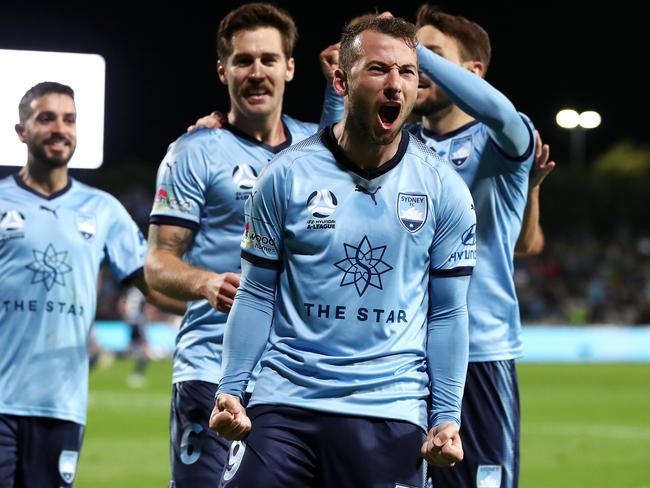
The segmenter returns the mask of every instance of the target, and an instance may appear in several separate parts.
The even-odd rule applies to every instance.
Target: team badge
[[[254,168],[247,164],[242,164],[235,167],[232,174],[233,181],[237,187],[238,187],[242,190],[251,190],[256,182],[258,176]]]
[[[307,203],[308,208],[312,216],[319,218],[327,218],[334,212],[338,204],[337,198],[332,191],[325,189],[321,189],[311,193],[308,198]]]
[[[457,167],[463,166],[467,161],[471,155],[472,151],[472,135],[454,139],[451,142],[449,153],[449,160]]]
[[[477,488],[500,488],[502,476],[501,469],[501,465],[479,465],[477,472],[476,484]]]
[[[400,192],[398,195],[397,208],[397,213],[401,223],[407,231],[414,233],[421,229],[427,220],[428,212],[428,198],[425,194],[405,193]]]
[[[59,471],[61,477],[66,483],[70,483],[74,480],[78,458],[78,451],[62,450],[59,457],[59,461],[58,465]]]
[[[89,240],[93,238],[96,232],[97,227],[96,223],[96,219],[95,215],[87,214],[77,213],[75,217],[76,225],[79,232],[80,232],[84,239]]]

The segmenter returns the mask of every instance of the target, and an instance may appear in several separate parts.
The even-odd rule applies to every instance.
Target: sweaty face
[[[422,73],[420,74],[417,97],[414,113],[424,116],[433,115],[451,107],[453,104],[442,90],[432,80]],[[455,39],[444,34],[433,26],[428,25],[420,28],[417,33],[419,43],[446,59],[459,65],[462,65],[458,44]]]
[[[388,145],[398,136],[415,103],[418,80],[416,51],[401,40],[385,34],[368,30],[360,33],[356,41],[360,50],[361,56],[353,65],[348,76],[348,90],[350,118],[375,144]]]
[[[20,125],[19,134],[20,140],[26,144],[28,149],[28,159],[42,164],[49,167],[57,167],[66,165],[73,155],[76,145],[76,108],[73,100],[69,95],[52,93],[42,96],[32,101],[30,105],[32,112],[28,119]]]
[[[231,103],[231,109],[241,115],[252,118],[267,117],[281,110],[285,84],[293,78],[294,68],[293,58],[287,59],[283,51],[281,34],[277,29],[270,27],[264,27],[251,30],[241,30],[236,32],[232,38],[233,51],[225,62],[219,61],[218,70],[221,81],[228,86]]]

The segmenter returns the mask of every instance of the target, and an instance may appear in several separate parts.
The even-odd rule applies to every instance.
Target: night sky
[[[100,53],[107,61],[107,80],[104,166],[130,159],[156,167],[169,143],[199,116],[216,109],[228,111],[227,94],[216,75],[216,28],[223,15],[243,2],[213,0],[208,2],[183,2],[175,9],[119,6],[107,1],[94,6],[28,2],[5,4],[0,8],[0,48]],[[519,110],[529,115],[552,147],[552,157],[561,163],[568,157],[568,132],[555,126],[555,113],[566,106],[601,111],[604,125],[587,133],[587,157],[594,157],[624,137],[644,143],[650,104],[647,91],[650,84],[645,17],[629,3],[616,2],[616,10],[597,9],[590,3],[579,11],[573,2],[521,2],[516,6],[492,2],[439,2],[450,13],[461,14],[480,23],[491,36],[494,57],[486,79],[507,95]],[[419,2],[403,1],[393,2],[274,2],[290,11],[296,21],[300,35],[296,51],[297,73],[285,96],[285,112],[300,119],[314,121],[319,118],[324,82],[318,65],[318,52],[336,40],[346,19],[374,10],[389,10],[412,21]]]

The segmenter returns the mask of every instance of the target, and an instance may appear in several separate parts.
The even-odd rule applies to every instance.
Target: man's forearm
[[[173,253],[157,250],[150,250],[147,254],[145,268],[145,279],[150,287],[163,294],[176,299],[186,301],[202,299],[206,297],[205,287],[208,281],[217,274],[191,265]]]

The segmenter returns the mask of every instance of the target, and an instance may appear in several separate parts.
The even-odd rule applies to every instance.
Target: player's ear
[[[17,123],[19,124],[15,124],[14,128],[21,142],[25,142],[25,137],[24,132],[25,134],[25,129],[23,124]]]
[[[225,85],[227,85],[227,80],[225,76],[225,68],[221,60],[217,60],[217,70],[218,76],[221,82]]]
[[[292,57],[287,60],[287,68],[285,76],[285,81],[288,82],[292,80],[294,76],[295,72],[295,61],[293,57]]]
[[[347,77],[346,73],[340,68],[338,68],[334,71],[333,78],[333,87],[336,93],[340,96],[345,96],[348,90]]]
[[[467,69],[475,74],[480,77],[484,77],[485,69],[484,64],[480,61],[469,61],[464,63],[463,63]]]

